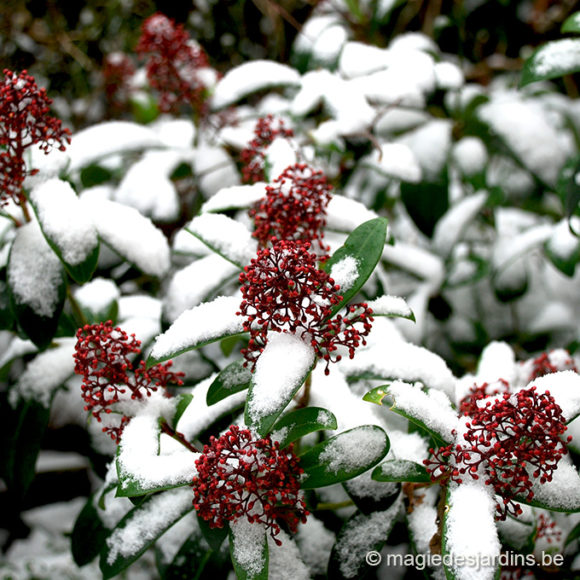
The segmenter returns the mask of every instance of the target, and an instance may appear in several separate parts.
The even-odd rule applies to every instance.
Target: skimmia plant
[[[429,578],[574,577],[578,568],[580,524],[578,331],[578,181],[577,106],[553,87],[532,84],[573,70],[553,64],[560,45],[550,43],[529,59],[517,92],[511,79],[485,88],[466,82],[462,70],[425,36],[405,33],[383,48],[357,42],[367,17],[363,3],[349,18],[330,3],[319,3],[295,42],[292,66],[264,60],[247,62],[219,75],[186,27],[159,13],[145,19],[134,54],[112,53],[105,60],[102,86],[109,120],[70,134],[48,108],[52,101],[27,72],[5,71],[0,89],[0,160],[3,165],[0,222],[0,358],[1,468],[14,529],[21,530],[20,517],[35,530],[26,540],[11,532],[2,577],[134,578],[206,578],[282,579],[391,577],[388,556],[405,553],[410,578],[421,561]],[[45,538],[61,554],[61,568],[40,556],[41,527],[28,510],[51,437],[65,424],[90,460],[90,497],[67,508],[70,539]],[[561,557],[550,569],[545,555]]]

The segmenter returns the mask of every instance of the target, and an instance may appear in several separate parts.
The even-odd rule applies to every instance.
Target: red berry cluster
[[[545,539],[547,543],[551,544],[553,542],[560,542],[562,538],[562,530],[557,525],[555,521],[542,513],[539,516],[536,531],[536,541],[540,539]]]
[[[242,163],[242,179],[244,183],[254,183],[265,180],[264,172],[265,150],[277,137],[289,138],[293,137],[293,130],[285,127],[284,121],[281,119],[274,120],[272,114],[259,119],[254,130],[255,138],[240,152],[240,159]]]
[[[504,393],[509,391],[509,383],[503,379],[499,379],[497,382],[490,384],[486,382],[480,385],[475,385],[471,387],[469,393],[459,402],[459,409],[460,415],[471,416],[478,411],[478,407],[477,402],[487,397]]]
[[[146,66],[147,77],[152,88],[160,93],[159,107],[162,112],[178,113],[181,105],[191,106],[198,114],[202,114],[205,108],[204,96],[206,88],[199,75],[199,69],[208,67],[208,58],[204,50],[194,43],[182,26],[160,13],[155,13],[144,22],[140,39],[136,49],[140,56],[148,55]]]
[[[112,414],[115,404],[128,399],[142,399],[160,388],[164,389],[170,384],[182,385],[183,372],[174,373],[169,371],[172,363],[158,364],[147,370],[143,360],[135,370],[130,358],[140,353],[140,341],[133,335],[129,336],[118,327],[113,328],[111,320],[107,322],[84,326],[77,331],[77,342],[75,346],[75,372],[83,377],[82,396],[86,404],[84,409],[91,412],[98,422],[102,422],[101,413]],[[124,427],[130,419],[122,414],[120,426],[103,426],[103,431],[109,434],[113,440],[119,440]]]
[[[532,381],[538,378],[553,373],[564,370],[572,370],[577,373],[578,371],[572,358],[569,357],[563,361],[553,362],[549,353],[543,353],[533,360],[533,368],[528,381]]]
[[[285,240],[275,242],[272,248],[259,249],[256,256],[239,276],[243,298],[238,314],[247,317],[243,327],[250,335],[249,346],[241,351],[246,359],[246,364],[251,363],[253,368],[267,341],[268,331],[294,333],[311,343],[318,357],[326,361],[325,374],[329,373],[329,363],[340,360],[341,355],[333,355],[340,345],[348,348],[350,358],[354,357],[355,348],[361,343],[366,344],[364,337],[371,331],[372,311],[366,304],[352,305],[345,316],[337,315],[330,319],[331,310],[343,298],[337,293],[340,288],[327,273],[317,267],[317,256],[309,251],[310,243]]]
[[[4,70],[4,79],[0,86],[0,206],[6,205],[10,199],[21,205],[26,201],[22,189],[26,176],[35,174],[37,170],[27,170],[23,155],[27,148],[37,144],[44,153],[49,153],[54,145],[65,151],[65,144],[70,143],[70,130],[62,127],[61,121],[49,115],[52,100],[47,96],[46,90],[37,86],[34,78],[23,71],[18,75],[9,70]]]
[[[496,504],[496,518],[504,520],[509,513],[517,517],[521,512],[521,508],[516,502],[517,495],[531,501],[534,495],[530,476],[542,483],[549,482],[561,458],[568,452],[560,437],[567,429],[561,409],[548,391],[538,394],[535,386],[512,393],[505,393],[494,401],[489,401],[475,410],[463,436],[464,442],[441,447],[436,451],[429,449],[434,458],[423,461],[434,480],[445,482],[450,479],[458,483],[462,482],[461,476],[468,474],[474,479],[485,476],[485,484],[493,487],[495,493],[503,497],[503,505]]]
[[[253,235],[263,248],[274,238],[278,240],[301,240],[310,241],[317,240],[321,251],[329,250],[322,243],[323,233],[322,229],[326,223],[326,209],[331,198],[331,187],[322,171],[315,170],[306,164],[296,164],[285,169],[283,173],[275,179],[274,185],[266,187],[266,197],[250,210],[250,217],[254,218],[255,228]]]
[[[282,544],[275,536],[280,532],[279,520],[285,522],[291,531],[295,532],[299,522],[305,523],[308,512],[299,492],[299,478],[303,471],[299,466],[299,460],[292,450],[292,445],[281,451],[278,442],[273,442],[270,437],[256,440],[250,430],[233,425],[226,433],[217,439],[211,436],[209,445],[204,446],[203,454],[196,460],[198,475],[193,479],[194,505],[200,517],[209,522],[210,528],[222,528],[227,521],[234,521],[245,516],[250,523],[261,523],[270,529],[271,535],[277,544]]]
[[[116,52],[106,56],[103,65],[103,75],[105,94],[109,109],[115,112],[121,112],[126,108],[131,90],[130,81],[135,73],[135,66],[129,56],[120,52]]]

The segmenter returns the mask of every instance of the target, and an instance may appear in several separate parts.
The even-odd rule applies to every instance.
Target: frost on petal
[[[496,569],[495,565],[485,565],[485,562],[497,562],[501,548],[494,519],[495,507],[495,500],[491,497],[490,488],[480,482],[470,483],[460,485],[449,492],[449,509],[446,519],[444,531],[445,552],[453,555],[451,568],[457,580],[492,580],[495,576]],[[474,558],[473,564],[468,566],[470,557]]]
[[[163,142],[157,133],[150,128],[139,124],[125,121],[110,121],[97,124],[74,134],[68,152],[70,159],[69,170],[76,170],[88,165],[104,157],[120,153],[154,147],[163,147]]]
[[[125,521],[123,526],[115,528],[107,539],[106,544],[108,548],[107,563],[111,566],[118,558],[128,558],[136,554],[143,549],[165,530],[189,511],[193,510],[191,489],[187,487],[168,491],[152,497],[145,506],[135,510]]]
[[[147,489],[190,482],[197,472],[195,462],[199,455],[180,447],[167,454],[159,454],[159,435],[158,417],[152,413],[135,416],[124,429],[118,452],[117,465],[123,486],[123,478],[138,482],[142,488]]]
[[[27,365],[25,371],[20,375],[15,389],[10,390],[10,400],[12,404],[16,403],[16,397],[27,400],[32,399],[49,408],[53,393],[74,373],[74,363],[73,356],[76,340],[71,338],[61,338],[55,347],[41,353]]]
[[[299,75],[293,68],[276,62],[263,60],[255,60],[238,66],[228,71],[216,86],[212,99],[212,106],[213,110],[224,108],[257,91],[278,86],[298,86],[300,81]]]
[[[245,225],[222,214],[205,213],[193,219],[187,227],[189,231],[228,260],[239,266],[243,266],[249,263],[256,253],[257,243],[252,234]]]
[[[87,199],[81,198],[86,209],[91,214],[98,233],[102,240],[127,260],[132,263],[145,273],[158,277],[162,276],[168,271],[170,264],[170,252],[167,240],[161,231],[154,226],[150,219],[145,217],[135,209],[113,201]]]
[[[240,304],[240,297],[229,297],[221,296],[210,302],[201,304],[182,313],[166,332],[157,337],[150,356],[157,360],[165,360],[187,350],[194,348],[202,343],[210,342],[224,336],[243,333],[243,318],[236,315]]]
[[[287,333],[271,333],[266,346],[257,361],[253,379],[252,395],[248,403],[248,410],[250,418],[257,424],[262,418],[274,412],[287,404],[295,391],[301,384],[306,374],[313,364],[315,356],[314,350],[310,345],[294,335]]]
[[[84,261],[87,257],[96,247],[98,243],[97,234],[89,214],[80,203],[76,194],[68,182],[55,178],[44,182],[33,189],[30,195],[30,199],[33,204],[44,233],[59,250],[66,264],[77,265]]]
[[[37,315],[49,318],[53,316],[59,303],[59,288],[63,280],[63,268],[59,259],[49,246],[44,237],[37,222],[31,222],[19,228],[12,246],[8,268],[8,281],[16,303],[28,305]]]

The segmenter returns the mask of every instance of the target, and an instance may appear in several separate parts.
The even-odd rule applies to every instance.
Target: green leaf
[[[281,417],[275,424],[272,429],[276,439],[279,443],[281,449],[308,434],[320,430],[333,430],[337,428],[337,421],[335,416],[329,411],[325,409],[317,407],[307,407],[294,410]]]
[[[386,397],[390,410],[404,417],[418,427],[426,434],[430,436],[438,446],[443,446],[449,443],[447,434],[443,429],[437,430],[427,424],[423,418],[417,415],[417,399],[419,396],[422,400],[420,412],[424,414],[429,413],[429,418],[436,420],[443,413],[448,413],[451,411],[446,407],[439,407],[437,402],[432,401],[429,406],[424,405],[425,397],[428,397],[429,389],[424,390],[417,386],[408,383],[408,389],[415,392],[415,397],[406,398],[403,403],[395,401],[389,391],[390,384],[386,384],[375,388],[364,395],[363,400],[383,406],[383,401]]]
[[[127,513],[110,533],[106,540],[104,548],[101,553],[100,566],[104,580],[114,577],[132,564],[174,524],[193,509],[190,490],[183,490],[179,489],[149,496]],[[163,513],[165,517],[159,518],[159,513]]]
[[[35,468],[43,437],[49,420],[50,408],[32,399],[19,399],[14,408],[4,398],[1,411],[2,423],[0,428],[2,431],[3,451],[5,455],[2,468],[3,477],[10,492],[20,499],[24,497],[35,475]]]
[[[8,286],[5,282],[0,280],[0,330],[12,330],[16,321],[15,316],[10,303]]]
[[[566,215],[569,218],[577,212],[580,199],[580,183],[577,177],[580,173],[580,156],[576,156],[566,162],[559,174],[556,189],[565,207]]]
[[[580,259],[580,240],[576,238],[576,245],[573,251],[564,256],[560,253],[555,251],[549,241],[545,243],[544,248],[546,255],[555,267],[567,276],[571,278],[574,276],[577,264]]]
[[[580,538],[580,523],[579,521],[569,533],[566,538],[564,545],[565,546],[566,546],[575,540],[579,538]]]
[[[95,163],[82,168],[80,172],[80,180],[84,190],[85,189],[100,185],[107,182],[112,178],[113,174],[110,170]]]
[[[211,548],[211,549],[215,551],[219,550],[223,542],[228,535],[229,529],[229,525],[226,524],[223,528],[212,528],[207,521],[200,517],[197,518],[197,519],[202,535]]]
[[[252,533],[250,537],[243,533],[243,527],[238,534],[230,525],[229,533],[230,547],[230,553],[236,576],[238,580],[268,580],[268,564],[269,558],[266,528],[262,527],[263,533],[259,539],[255,537],[256,534]],[[251,556],[257,555],[261,552],[260,559]],[[260,564],[260,569],[255,569],[257,563]],[[257,526],[260,524],[248,524],[252,526]],[[257,532],[257,528],[253,531]]]
[[[300,467],[304,469],[303,481],[301,485],[302,489],[310,489],[332,485],[358,476],[376,465],[388,452],[390,444],[387,434],[380,427],[372,425],[365,425],[345,431],[309,449],[300,456]]]
[[[435,227],[440,218],[446,213],[449,208],[449,180],[446,168],[438,180],[433,182],[422,181],[418,183],[402,182],[400,186],[401,194],[401,199],[409,215],[417,226],[426,236],[430,237],[433,235]]]
[[[566,33],[573,33],[580,34],[580,12],[575,12],[568,17],[564,22],[561,27],[561,33],[565,34]]]
[[[546,80],[559,77],[580,71],[580,39],[570,38],[566,38],[548,42],[537,49],[534,52],[525,62],[523,67],[519,85],[522,87],[537,81]]]
[[[178,399],[175,413],[173,417],[172,424],[174,428],[176,428],[183,414],[193,399],[195,395],[188,393],[178,394],[176,398]]]
[[[407,460],[389,460],[379,465],[373,470],[372,479],[376,481],[389,482],[408,482],[421,483],[431,481],[430,475],[423,465]]]
[[[71,548],[73,559],[78,566],[83,566],[89,563],[97,557],[104,546],[108,531],[104,525],[100,518],[99,512],[95,505],[96,496],[92,495],[87,501],[76,519],[71,536]]]
[[[371,275],[381,257],[385,243],[388,223],[386,218],[375,218],[360,225],[349,235],[345,242],[324,265],[324,271],[331,273],[334,266],[345,260],[355,260],[357,274],[355,279],[348,288],[341,292],[342,300],[332,308],[331,317],[341,310],[359,291]]]
[[[158,117],[160,113],[156,99],[150,94],[140,90],[139,92],[130,96],[130,102],[134,119],[137,123],[145,125],[152,122]]]
[[[292,400],[300,388],[304,385],[316,363],[314,352],[310,346],[291,334],[271,333],[272,335],[260,356],[251,380],[245,408],[245,423],[263,437],[270,432],[277,419]],[[285,353],[284,368],[280,370],[276,385],[272,385],[272,377],[279,363]],[[276,389],[274,397],[272,389]]]
[[[244,361],[239,360],[231,363],[222,370],[214,380],[207,391],[206,400],[208,406],[213,405],[229,396],[242,391],[248,389],[250,385],[252,374],[250,370],[243,366]]]

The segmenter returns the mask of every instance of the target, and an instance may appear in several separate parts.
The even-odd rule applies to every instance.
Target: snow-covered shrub
[[[21,551],[48,540],[34,536],[11,547],[1,572],[37,575],[105,578],[150,568],[149,577],[340,578],[390,575],[396,562],[438,578],[520,577],[550,563],[564,576],[576,569],[580,480],[577,469],[580,380],[574,349],[578,339],[577,141],[578,107],[547,83],[517,90],[511,78],[499,77],[487,88],[465,82],[462,66],[424,35],[403,34],[383,48],[359,42],[346,12],[321,2],[295,42],[295,67],[265,60],[247,62],[219,76],[185,29],[159,13],[145,22],[137,57],[114,55],[109,59],[109,101],[123,120],[103,121],[69,135],[42,105],[27,113],[23,127],[14,125],[10,99],[0,106],[2,158],[18,166],[17,180],[6,174],[0,228],[1,283],[2,475],[16,514],[24,509],[45,451],[44,433],[73,423],[89,442],[91,496],[74,518],[69,556],[56,541],[60,562],[25,562]],[[7,71],[2,94],[22,88]],[[28,76],[22,84],[47,99]],[[25,512],[23,519],[38,528],[38,516]],[[44,130],[27,133],[31,120]]]

